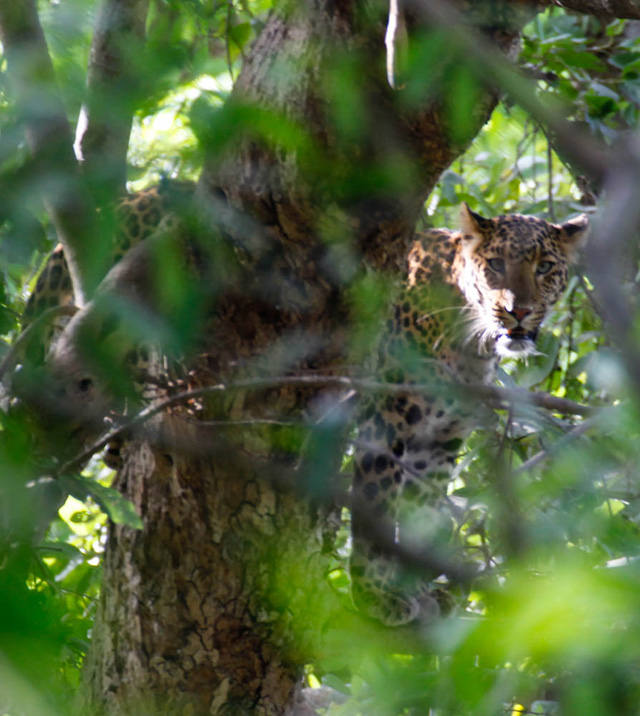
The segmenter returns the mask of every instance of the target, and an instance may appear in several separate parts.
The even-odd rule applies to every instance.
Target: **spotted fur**
[[[111,254],[111,265],[117,264],[134,247],[150,237],[159,227],[168,228],[174,219],[174,209],[183,209],[184,200],[193,193],[193,185],[186,182],[163,181],[160,185],[129,195],[120,201],[115,210],[116,229]],[[25,328],[49,308],[74,303],[73,288],[63,248],[59,244],[50,256],[37,281],[34,290],[28,300],[23,316],[23,328]],[[64,319],[37,334],[27,348],[27,358],[31,363],[42,364],[47,356],[55,358],[57,350],[64,351],[67,347],[58,345],[60,341],[55,335],[69,321]],[[80,363],[67,370],[79,370],[77,379],[72,380],[67,376],[63,382],[70,404],[85,405],[96,399],[92,395],[100,390],[84,367]],[[136,345],[125,358],[126,367],[136,375],[149,375],[151,363],[158,364],[158,359],[150,361],[149,352],[155,350],[154,346]],[[104,457],[105,463],[114,468],[120,464],[120,446],[112,443],[108,448]],[[134,389],[141,398],[146,398],[142,384],[134,380]]]
[[[188,191],[192,191],[192,185],[173,182],[164,182],[159,185],[127,196],[118,203],[115,213],[116,231],[111,253],[111,265],[117,263],[131,247],[146,239],[153,233],[168,210],[172,194],[177,187]],[[48,309],[60,305],[72,304],[74,300],[70,275],[62,245],[58,245],[51,254],[37,280],[36,285],[28,300],[23,316],[23,328]]]
[[[464,384],[491,384],[499,358],[525,356],[535,352],[535,340],[544,317],[566,288],[571,255],[588,228],[585,215],[558,226],[532,216],[508,215],[486,220],[463,205],[461,231],[434,230],[418,235],[409,252],[408,279],[389,316],[379,352],[378,377],[392,387],[365,398],[360,413],[353,488],[353,548],[351,568],[354,601],[361,611],[389,625],[398,625],[439,612],[428,583],[407,584],[396,563],[382,555],[377,546],[381,537],[394,541],[407,539],[408,524],[417,525],[424,538],[432,545],[448,540],[452,522],[446,515],[446,493],[452,470],[461,445],[481,417],[478,407],[465,397]],[[403,387],[418,384],[426,387],[426,392]]]

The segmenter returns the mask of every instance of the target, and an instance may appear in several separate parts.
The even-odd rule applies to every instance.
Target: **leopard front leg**
[[[352,499],[352,550],[350,562],[353,601],[362,613],[390,626],[400,625],[415,619],[419,612],[419,606],[415,598],[403,586],[401,580],[402,574],[396,561],[388,557],[386,548],[396,542],[397,516],[397,499],[401,488],[395,477],[397,473],[393,461],[372,446],[358,446],[356,450]]]
[[[390,626],[397,626],[419,618],[429,620],[439,613],[438,606],[429,589],[429,583],[439,573],[422,574],[417,578],[406,573],[381,545],[402,543],[420,549],[425,545],[432,550],[449,541],[452,533],[452,520],[446,508],[447,487],[459,448],[468,431],[460,417],[460,409],[451,398],[404,395],[373,397],[363,406],[355,455],[352,516],[353,541],[351,563],[352,593],[357,607],[364,613]]]

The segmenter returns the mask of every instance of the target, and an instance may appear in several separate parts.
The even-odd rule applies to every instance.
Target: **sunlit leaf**
[[[61,479],[63,484],[71,494],[81,501],[91,496],[115,524],[123,524],[136,529],[142,529],[143,524],[133,504],[113,488],[109,488],[92,479],[81,476],[70,476]]]

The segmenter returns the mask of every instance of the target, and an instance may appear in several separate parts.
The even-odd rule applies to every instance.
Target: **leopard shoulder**
[[[169,210],[177,192],[183,193],[193,193],[193,184],[186,182],[164,181],[158,185],[127,195],[119,200],[114,210],[112,221],[114,225],[113,240],[109,249],[110,258],[109,264],[114,265],[134,246],[149,237],[156,229]],[[73,289],[63,247],[59,243],[48,258],[27,301],[22,319],[23,330],[47,309],[74,303]]]

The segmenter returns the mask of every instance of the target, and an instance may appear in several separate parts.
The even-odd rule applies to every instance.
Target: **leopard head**
[[[535,353],[535,341],[541,325],[549,310],[562,294],[567,284],[569,267],[576,248],[587,234],[588,218],[583,214],[562,224],[552,224],[534,216],[508,215],[487,219],[473,212],[464,203],[461,214],[462,226],[459,245],[453,268],[459,286],[466,298],[470,317],[470,337],[476,338],[484,349],[493,349],[497,355],[517,357]]]

